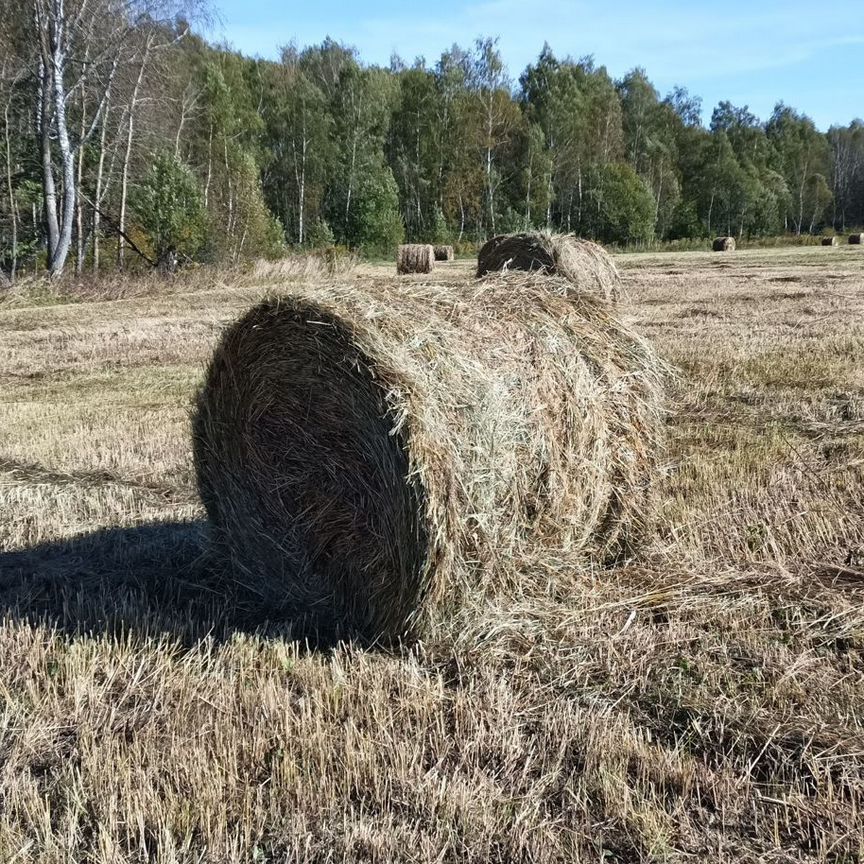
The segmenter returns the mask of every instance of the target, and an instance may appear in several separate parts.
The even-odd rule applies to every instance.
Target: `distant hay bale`
[[[613,302],[620,299],[622,292],[620,275],[610,255],[599,244],[570,235],[556,235],[540,232],[496,236],[485,243],[478,253],[477,277],[497,272],[526,271],[562,276],[566,282],[559,283],[569,292],[568,283],[579,291],[593,294]]]
[[[821,245],[827,247],[832,247],[838,245],[838,239],[835,235],[830,237],[823,237],[821,241]]]
[[[432,271],[435,259],[434,247],[427,244],[407,244],[399,246],[397,261],[397,273],[404,274],[422,273],[426,274]]]
[[[736,242],[734,238],[735,237],[728,236],[724,237],[719,237],[714,240],[712,246],[712,250],[715,252],[719,252],[736,251]]]
[[[849,244],[854,245],[861,245],[864,241],[864,233],[854,233],[849,236],[848,240]]]
[[[444,261],[446,262],[453,261],[455,257],[453,245],[435,245],[433,248],[435,261]]]
[[[606,302],[585,294],[567,299],[564,280],[514,273],[473,287],[371,281],[366,284],[297,284],[290,295],[259,304],[227,330],[214,354],[198,399],[193,431],[197,484],[228,572],[260,614],[289,617],[299,632],[332,638],[343,635],[390,639],[416,634],[468,598],[515,587],[519,570],[530,572],[532,566],[569,566],[584,556],[606,561],[632,552],[649,524],[661,424],[663,366],[649,346],[614,316]]]

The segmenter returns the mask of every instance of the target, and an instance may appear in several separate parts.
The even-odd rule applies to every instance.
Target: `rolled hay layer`
[[[537,232],[495,236],[485,243],[478,254],[477,276],[481,277],[491,273],[517,271],[533,271],[562,277],[579,291],[594,294],[610,301],[617,301],[622,295],[621,279],[613,260],[603,247],[591,241],[580,239],[570,235],[559,235]],[[567,283],[560,284],[567,289]]]
[[[864,233],[856,233],[850,235],[848,239],[849,244],[854,245],[862,245],[864,242]]]
[[[292,294],[260,304],[227,330],[213,356],[198,400],[193,432],[197,480],[225,568],[260,615],[291,618],[300,633],[390,639],[416,635],[465,600],[515,588],[535,562],[567,568],[587,556],[604,561],[631,553],[649,525],[662,410],[663,366],[648,345],[617,319],[604,301],[584,295],[569,301],[555,278],[522,275],[489,280],[474,287],[395,283],[297,285]]]
[[[821,245],[828,247],[833,247],[838,245],[838,239],[835,235],[831,237],[826,237],[822,238]]]
[[[455,257],[454,248],[450,245],[435,245],[433,248],[435,261],[447,261],[445,262],[453,261]]]
[[[736,251],[736,242],[734,237],[719,237],[714,240],[712,246],[712,251],[717,252]]]
[[[424,244],[406,244],[399,247],[397,259],[397,274],[408,274],[419,273],[426,274],[432,271],[435,259],[434,249],[432,245]]]

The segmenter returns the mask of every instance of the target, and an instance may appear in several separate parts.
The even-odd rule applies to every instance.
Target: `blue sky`
[[[864,64],[864,17],[852,13],[853,5],[823,6],[809,2],[731,2],[708,4],[666,1],[652,4],[630,0],[583,1],[579,0],[384,0],[364,3],[317,0],[277,3],[266,0],[216,0],[219,18],[208,34],[248,54],[276,58],[279,47],[292,41],[301,46],[320,42],[326,35],[357,47],[365,63],[387,64],[393,51],[409,62],[421,54],[432,64],[454,41],[467,46],[478,35],[498,36],[500,48],[514,80],[548,41],[558,56],[591,54],[617,78],[636,65],[643,66],[662,95],[678,83],[702,97],[706,121],[718,100],[729,99],[765,118],[779,99],[810,115],[821,129],[864,115],[864,98],[859,80]]]

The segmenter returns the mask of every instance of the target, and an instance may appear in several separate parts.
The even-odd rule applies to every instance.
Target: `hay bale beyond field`
[[[864,242],[864,233],[856,233],[850,235],[848,239],[849,244],[854,245],[862,245]]]
[[[432,271],[435,259],[434,246],[427,244],[408,244],[399,246],[397,261],[397,274],[411,274],[418,273],[427,274]]]
[[[477,277],[482,277],[489,273],[519,271],[533,271],[562,277],[579,291],[591,293],[611,301],[619,300],[622,292],[620,276],[610,255],[598,244],[569,235],[555,235],[538,232],[496,236],[485,243],[478,255]]]
[[[831,237],[823,237],[821,243],[822,246],[831,247],[838,245],[838,239],[835,235]]]
[[[289,616],[303,633],[391,638],[418,633],[461,601],[513,586],[519,570],[531,577],[532,567],[569,567],[583,555],[606,561],[632,550],[649,522],[658,440],[661,433],[662,364],[646,344],[611,314],[607,303],[589,296],[565,298],[563,280],[523,275],[490,279],[475,288],[408,283],[298,285],[291,295],[261,303],[226,332],[211,361],[194,420],[194,454],[199,488],[228,571],[266,615]]]
[[[735,237],[728,236],[724,237],[719,237],[714,240],[712,246],[712,250],[715,252],[721,252],[736,251],[736,242],[734,238]]]
[[[453,261],[455,257],[454,248],[450,245],[435,245],[433,248],[435,261],[444,261],[446,262]]]

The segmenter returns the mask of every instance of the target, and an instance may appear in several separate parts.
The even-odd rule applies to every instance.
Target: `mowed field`
[[[17,294],[0,304],[0,862],[459,862],[814,861],[856,864],[864,859],[864,252],[820,247],[722,254],[622,255],[618,260],[630,298],[622,311],[678,371],[671,402],[657,532],[641,559],[610,569],[537,572],[514,594],[478,603],[420,644],[389,652],[346,646],[314,651],[292,642],[284,624],[244,620],[221,596],[203,553],[207,541],[192,468],[188,425],[192,398],[222,327],[258,298],[306,275],[271,268],[209,284],[202,278],[126,299],[72,303]],[[440,265],[435,278],[471,281],[468,262]],[[365,265],[339,279],[395,278],[392,269]]]

